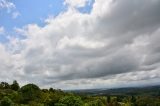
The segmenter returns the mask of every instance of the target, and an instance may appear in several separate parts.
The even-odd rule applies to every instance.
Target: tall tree
[[[14,80],[12,85],[11,83],[11,89],[17,91],[21,88],[20,87],[17,81],[15,80]]]

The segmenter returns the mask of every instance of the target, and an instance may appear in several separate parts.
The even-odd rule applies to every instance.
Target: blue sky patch
[[[15,6],[15,8],[10,9],[10,12],[8,12],[8,8],[0,8],[0,26],[3,26],[8,33],[10,33],[8,36],[12,36],[15,34],[11,34],[14,33],[14,28],[21,28],[26,25],[29,24],[36,24],[40,26],[44,26],[45,25],[44,20],[48,18],[50,16],[57,16],[58,14],[67,10],[67,5],[64,5],[64,0],[12,0],[12,2]],[[94,2],[94,0],[91,0],[87,2],[85,7],[76,8],[82,13],[90,13],[92,8],[92,6]],[[5,35],[4,35],[0,37],[0,42],[6,42],[7,40]],[[18,13],[16,17],[14,18],[13,19],[13,14],[15,14]],[[10,2],[9,0],[8,2]]]

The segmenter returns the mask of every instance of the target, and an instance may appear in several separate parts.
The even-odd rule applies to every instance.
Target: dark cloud
[[[140,0],[142,1],[135,0],[131,1],[125,0],[117,0],[110,4],[109,13],[107,12],[109,11],[103,12],[105,13],[101,16],[97,17],[97,24],[95,28],[99,31],[96,31],[98,34],[99,32],[103,34],[99,34],[105,38],[110,37],[118,37],[127,34],[130,36],[129,32],[134,34],[130,34],[135,37],[139,35],[140,34],[145,34],[154,32],[158,27],[159,29],[160,22],[159,24],[160,18],[160,10],[159,12],[160,6],[160,1],[156,0],[146,1],[148,0]]]

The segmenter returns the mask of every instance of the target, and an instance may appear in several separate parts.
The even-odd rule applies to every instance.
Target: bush
[[[62,100],[61,98],[59,102],[62,104],[69,106],[82,106],[83,104],[83,103],[80,97],[72,96],[66,96],[62,98]]]
[[[13,103],[11,99],[5,96],[1,101],[0,104],[0,106],[13,106]]]

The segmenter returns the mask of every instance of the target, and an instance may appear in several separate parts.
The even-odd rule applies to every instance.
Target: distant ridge
[[[132,95],[141,95],[156,96],[160,96],[160,85],[152,85],[150,86],[143,86],[137,87],[139,86],[133,87],[128,87],[114,88],[106,89],[108,88],[104,89],[106,88],[98,89],[91,89],[75,90],[70,90],[70,92],[79,93],[77,94],[82,94],[97,95],[106,95],[104,96],[109,95],[117,95],[115,96],[119,95],[123,95],[127,96]]]

